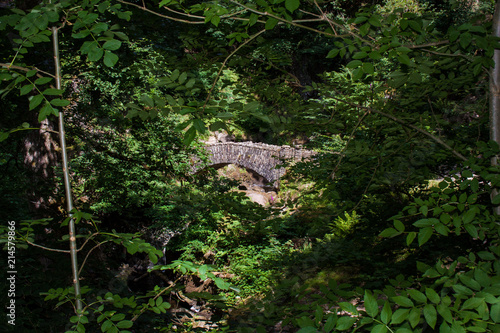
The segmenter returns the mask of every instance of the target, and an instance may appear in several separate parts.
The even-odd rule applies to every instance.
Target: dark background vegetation
[[[300,1],[300,9],[310,12],[324,11],[333,22],[351,27],[358,37],[331,37],[289,24],[279,24],[230,54],[263,27],[264,21],[251,26],[236,20],[190,24],[159,17],[131,5],[121,7],[124,17],[105,9],[95,21],[116,26],[119,61],[112,66],[88,59],[71,23],[59,29],[64,96],[71,103],[64,108],[74,205],[82,218],[77,225],[79,247],[92,238],[79,254],[82,284],[89,323],[77,320],[71,302],[71,269],[68,255],[50,249],[68,249],[64,189],[55,116],[39,121],[37,109],[29,111],[34,92],[22,94],[2,76],[0,131],[10,134],[0,145],[0,208],[5,238],[7,221],[16,221],[18,242],[16,253],[16,327],[4,326],[14,332],[60,332],[86,328],[86,332],[119,331],[103,323],[134,320],[133,332],[173,331],[324,332],[360,330],[386,332],[390,326],[403,332],[466,332],[498,332],[499,315],[498,298],[498,227],[489,194],[497,183],[497,168],[489,163],[499,146],[489,141],[488,73],[496,40],[490,38],[494,3],[490,1],[392,1]],[[250,201],[227,172],[190,173],[194,155],[203,156],[203,141],[211,135],[207,129],[227,130],[238,142],[248,140],[278,145],[298,145],[318,152],[313,159],[289,166],[274,202],[265,207]],[[50,43],[38,43],[14,63],[52,73],[54,69]],[[177,11],[207,17],[212,9],[222,16],[238,7],[231,2],[188,2],[167,4]],[[7,23],[0,23],[0,62],[12,62],[17,31]],[[258,9],[266,5],[287,20],[306,18],[304,12],[291,11],[284,2],[249,1]],[[190,21],[193,17],[158,9],[157,2],[150,2],[148,9]],[[11,6],[30,12],[39,2],[16,1]],[[74,2],[88,12],[97,12],[97,2]],[[319,31],[333,30],[324,22],[304,24]],[[363,22],[372,22],[364,36],[359,30]],[[363,38],[378,46],[363,50]],[[0,295],[7,296],[7,284],[0,284]],[[11,15],[8,7],[0,9],[1,15]],[[158,291],[169,286],[159,301]],[[411,306],[395,296],[408,297]],[[2,254],[1,265],[6,268],[6,255]],[[108,292],[116,298],[103,302]],[[250,11],[241,14],[248,22]],[[1,74],[13,72],[3,66]]]

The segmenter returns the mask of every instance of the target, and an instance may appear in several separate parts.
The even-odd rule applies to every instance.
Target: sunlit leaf
[[[299,8],[300,4],[300,0],[286,0],[285,2],[285,6],[290,12],[294,12],[295,10]]]

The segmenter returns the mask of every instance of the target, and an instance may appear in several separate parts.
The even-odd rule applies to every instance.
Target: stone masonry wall
[[[211,144],[206,146],[210,161],[209,165],[235,164],[254,171],[265,178],[269,183],[276,183],[281,176],[286,172],[285,168],[275,168],[281,164],[283,159],[291,159],[294,161],[299,161],[303,158],[310,158],[316,152],[303,149],[298,149],[288,146],[279,146],[260,143],[248,142],[226,142]],[[198,164],[193,167],[195,173],[204,167]]]

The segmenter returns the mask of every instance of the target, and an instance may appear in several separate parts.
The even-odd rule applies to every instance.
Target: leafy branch
[[[350,102],[344,99],[337,98],[332,96],[331,98],[335,100],[349,105],[355,107],[369,111],[371,113],[379,114],[380,115],[404,126],[414,130],[430,138],[434,141],[446,148],[448,150],[454,155],[463,161],[467,161],[467,158],[454,149],[441,139],[437,136],[414,125],[406,122],[393,115],[384,112],[377,109]],[[342,95],[343,94],[336,90],[337,93]]]
[[[245,42],[241,44],[226,57],[221,65],[221,66],[208,93],[207,97],[203,106],[204,111],[210,99],[212,93],[219,79],[226,64],[228,60],[242,48],[246,45],[248,44],[267,30],[264,29],[249,37]]]

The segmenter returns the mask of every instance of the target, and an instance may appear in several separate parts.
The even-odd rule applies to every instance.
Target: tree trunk
[[[54,169],[57,163],[57,153],[56,151],[57,145],[50,132],[53,128],[52,124],[47,119],[40,123],[36,122],[40,129],[39,131],[28,134],[23,141],[23,146],[24,164],[29,174],[30,184],[28,196],[30,204],[30,209],[35,212],[46,212],[50,209],[50,205],[55,202],[55,199],[58,189],[54,189],[54,182],[55,176]],[[35,118],[38,115],[34,114]]]
[[[493,57],[494,62],[494,66],[491,70],[489,91],[490,93],[490,139],[496,142],[500,145],[500,49],[495,49]],[[500,0],[497,1],[493,18],[493,36],[500,37]],[[499,156],[494,156],[491,161],[493,166],[498,165]],[[495,197],[500,192],[496,188],[492,190],[491,197]],[[500,206],[496,206],[494,209],[494,214],[500,215]]]

